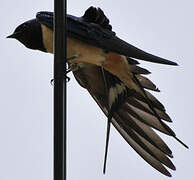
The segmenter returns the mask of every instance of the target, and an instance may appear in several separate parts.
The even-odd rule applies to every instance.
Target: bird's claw
[[[70,80],[70,76],[69,78],[66,74],[66,82],[69,82]]]
[[[70,81],[70,77],[69,77],[66,75],[65,74],[66,82],[69,82]],[[51,79],[50,83],[53,87],[55,79]],[[69,72],[70,72],[70,71],[69,70]],[[67,73],[66,72],[66,74],[67,74]]]
[[[71,81],[70,80],[70,77],[67,76],[68,73],[72,71],[78,70],[76,69],[78,68],[73,66],[68,62],[79,57],[81,55],[78,54],[76,55],[74,55],[66,59],[68,67],[65,74],[67,74],[65,75],[66,81],[67,82]],[[54,81],[56,80],[52,79],[51,79],[50,83],[53,87],[54,84]]]

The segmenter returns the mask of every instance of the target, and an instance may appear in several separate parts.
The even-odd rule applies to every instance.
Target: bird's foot
[[[75,59],[80,57],[80,54],[76,54],[78,55],[74,55],[66,59],[67,65],[68,63],[68,69],[67,67],[65,75],[66,81],[67,82],[71,81],[70,80],[70,76],[69,78],[67,75],[69,72],[78,70],[80,68],[78,66],[74,64],[73,66],[71,63],[71,61]],[[54,85],[54,79],[51,79],[50,83],[52,84],[50,85]]]
[[[50,83],[53,87],[55,80],[55,79],[51,79]],[[65,79],[66,77],[66,82],[69,82],[70,80],[70,76],[69,78],[66,74]]]

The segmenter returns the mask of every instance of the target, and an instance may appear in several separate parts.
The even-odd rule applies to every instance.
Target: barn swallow
[[[111,122],[121,135],[132,148],[149,164],[163,174],[167,176],[172,176],[166,167],[175,170],[176,168],[169,158],[173,158],[172,151],[153,129],[155,129],[163,133],[173,137],[184,146],[188,148],[182,141],[178,139],[173,131],[164,121],[168,122],[172,122],[164,107],[148,90],[160,92],[156,87],[145,75],[151,72],[138,66],[139,62],[136,59],[157,63],[171,65],[177,65],[177,63],[150,54],[137,48],[117,37],[103,11],[99,8],[89,7],[82,17],[76,17],[71,15],[67,15],[67,22],[66,26],[67,34],[67,58],[75,78],[80,85],[87,90],[108,118],[107,129],[107,134],[104,165],[104,173],[106,163],[110,126]],[[12,35],[7,38],[15,38],[28,48],[45,52],[53,53],[53,13],[43,11],[37,13],[36,18],[23,23],[17,27]]]

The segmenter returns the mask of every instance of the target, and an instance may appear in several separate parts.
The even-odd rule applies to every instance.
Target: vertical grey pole
[[[54,3],[54,58],[54,180],[66,180],[66,80],[65,76],[66,64],[66,29],[65,31],[66,23],[66,0],[55,0]]]

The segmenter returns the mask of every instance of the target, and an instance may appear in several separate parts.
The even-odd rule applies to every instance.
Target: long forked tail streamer
[[[106,170],[107,157],[108,153],[108,149],[110,134],[111,121],[112,117],[112,113],[109,107],[108,112],[107,127],[106,137],[105,148],[104,160],[103,169],[103,174],[105,174]],[[108,90],[108,86],[107,81],[105,75],[104,69],[102,68],[101,68],[103,76],[105,86],[105,90],[108,98],[110,98],[109,97],[108,92],[109,94]],[[108,103],[109,101],[109,99],[108,99]]]
[[[110,136],[110,131],[111,123],[111,119],[108,119],[107,123],[107,127],[106,140],[105,151],[104,158],[103,173],[104,175],[106,171],[107,156],[108,154],[108,148]]]

